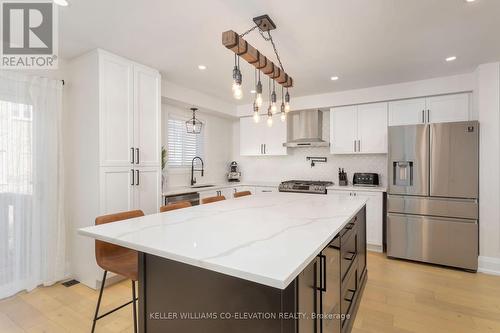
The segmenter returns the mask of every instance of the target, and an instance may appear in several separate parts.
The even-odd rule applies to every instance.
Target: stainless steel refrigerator
[[[387,215],[387,256],[450,266],[476,271],[478,263],[478,232],[479,214],[478,210],[479,164],[479,123],[475,121],[463,122],[400,126],[389,127],[389,179]]]

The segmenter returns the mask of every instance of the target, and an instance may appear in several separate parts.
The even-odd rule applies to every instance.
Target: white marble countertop
[[[116,244],[136,250],[281,289],[285,289],[296,277],[333,238],[354,215],[362,208],[366,201],[360,198],[335,195],[328,195],[285,193],[269,193],[228,200],[96,226],[79,229],[79,234]]]
[[[224,188],[240,186],[246,186],[269,187],[278,187],[279,183],[259,182],[258,181],[252,182],[247,181],[243,182],[232,182],[214,183],[210,182],[195,184],[198,186],[207,184],[210,185],[215,185],[208,187],[201,187],[182,186],[168,187],[163,191],[162,195],[165,196],[175,195],[179,194],[197,192],[209,190],[216,190]]]
[[[357,191],[378,192],[385,192],[388,190],[384,187],[380,186],[373,187],[367,186],[355,186],[351,185],[345,186],[333,185],[327,187],[327,191],[330,190],[334,190],[353,191]]]

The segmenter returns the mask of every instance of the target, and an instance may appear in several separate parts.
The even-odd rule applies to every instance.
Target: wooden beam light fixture
[[[290,110],[290,95],[288,89],[293,87],[294,82],[292,77],[285,72],[270,31],[276,29],[276,25],[267,14],[253,18],[255,25],[242,34],[239,34],[232,30],[226,31],[222,33],[222,43],[225,47],[233,52],[235,56],[235,62],[233,70],[233,96],[237,99],[242,99],[242,77],[240,67],[240,57],[255,68],[255,90],[256,96],[253,105],[255,123],[259,121],[260,117],[259,111],[262,106],[262,84],[260,78],[261,72],[269,77],[269,102],[268,115],[277,111],[277,97],[275,87],[276,82],[282,86],[281,93],[281,120],[286,121],[286,115]],[[244,36],[257,29],[264,40],[271,42],[277,60],[279,65],[277,65],[245,40]],[[268,119],[268,125],[272,126],[272,119]],[[286,88],[286,95],[284,92]]]

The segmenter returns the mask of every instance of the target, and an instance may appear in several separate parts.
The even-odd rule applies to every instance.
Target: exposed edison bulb
[[[281,115],[280,118],[283,123],[286,119],[286,113],[282,112],[281,111]]]
[[[277,109],[276,103],[274,101],[271,105],[271,111],[274,115],[276,113]]]
[[[254,112],[253,115],[253,119],[255,123],[259,123],[260,119],[260,116],[258,112]]]
[[[267,125],[268,127],[272,127],[273,123],[273,117],[269,115],[267,119]]]
[[[237,99],[241,99],[243,97],[243,93],[241,87],[242,86],[236,83],[233,83],[233,97]]]
[[[259,108],[261,107],[263,102],[262,95],[261,93],[257,93],[256,96],[255,102],[256,104]]]
[[[287,101],[287,103],[285,103],[285,107],[284,108],[285,112],[289,112],[290,110],[290,105]]]

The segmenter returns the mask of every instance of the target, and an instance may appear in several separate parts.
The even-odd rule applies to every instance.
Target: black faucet
[[[195,183],[196,185],[196,179],[194,176],[194,171],[200,171],[201,173],[202,178],[204,174],[204,163],[202,159],[200,157],[196,156],[192,159],[191,172],[191,185],[192,187]],[[194,163],[196,159],[199,159],[201,162],[201,170],[195,170],[194,167]]]

